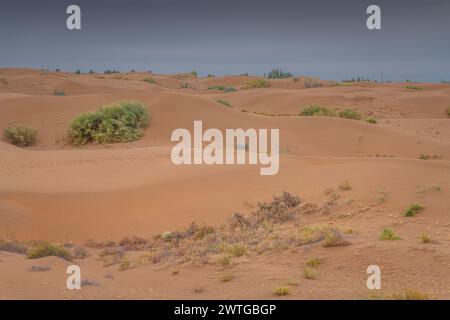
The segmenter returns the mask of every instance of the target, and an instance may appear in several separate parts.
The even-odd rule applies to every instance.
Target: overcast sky
[[[0,0],[0,67],[27,67],[87,71],[92,68],[97,71],[112,69],[127,71],[132,69],[166,73],[196,70],[202,75],[209,73],[219,75],[247,73],[261,75],[274,67],[280,67],[297,75],[307,75],[337,80],[360,76],[378,79],[384,72],[384,79],[435,81],[450,80],[450,0],[307,0],[68,0]],[[78,4],[82,11],[82,31],[69,31],[66,27],[66,7],[71,4]],[[366,28],[366,8],[371,4],[378,4],[382,10],[382,30],[371,31]]]

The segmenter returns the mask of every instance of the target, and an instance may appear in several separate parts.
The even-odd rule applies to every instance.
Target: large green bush
[[[69,136],[73,144],[86,144],[90,142],[95,142],[100,144],[111,143],[119,143],[135,141],[139,139],[143,136],[144,130],[148,125],[149,121],[149,115],[145,106],[137,102],[129,102],[125,101],[113,105],[102,107],[98,111],[85,113],[81,114],[72,120],[69,130]]]
[[[4,129],[3,134],[5,139],[10,143],[15,145],[19,147],[26,147],[35,144],[37,131],[33,128],[21,126],[15,126],[13,127],[9,127]]]

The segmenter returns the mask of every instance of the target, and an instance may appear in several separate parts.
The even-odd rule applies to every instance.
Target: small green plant
[[[229,246],[227,251],[233,256],[236,257],[240,257],[246,254],[247,250],[246,246],[245,246],[242,244],[235,244],[230,246]]]
[[[424,208],[422,205],[418,204],[412,204],[409,208],[405,210],[404,215],[407,217],[411,217],[415,216],[415,215],[425,209]]]
[[[304,271],[304,277],[307,279],[312,280],[316,278],[317,276],[317,272],[311,268],[305,268]]]
[[[223,269],[229,266],[230,266],[231,262],[231,257],[228,255],[222,255],[217,261],[217,263],[220,269]]]
[[[365,120],[367,121],[365,122],[372,124],[377,124],[377,120],[373,118],[369,118]]]
[[[57,89],[54,91],[54,95],[57,96],[64,96],[66,95],[64,90],[62,89]]]
[[[430,237],[426,235],[422,235],[421,237],[421,241],[424,243],[429,244],[427,243],[431,243],[431,239]]]
[[[314,257],[306,261],[306,265],[309,267],[313,268],[319,266],[322,262],[322,260],[320,258]]]
[[[37,132],[34,128],[22,126],[15,126],[13,127],[8,127],[4,129],[3,134],[5,140],[12,144],[22,148],[33,145],[35,143],[36,139]]]
[[[306,107],[300,112],[299,116],[336,116],[336,114],[332,111],[325,107],[323,107],[319,105],[311,105]]]
[[[194,70],[193,72],[192,70],[190,74],[195,77],[198,77],[198,72]]]
[[[380,240],[400,240],[401,238],[394,233],[391,229],[385,228],[380,236]]]
[[[404,87],[407,89],[414,90],[424,90],[424,88],[414,85],[408,85]]]
[[[151,84],[155,84],[157,83],[155,79],[154,81],[154,79],[149,77],[150,78],[147,78],[143,79],[143,81]]]
[[[218,99],[215,101],[221,104],[226,106],[227,107],[231,107],[230,103],[227,101],[222,99]]]
[[[290,289],[287,287],[279,287],[274,290],[274,295],[279,296],[285,296],[290,295]]]
[[[346,109],[342,111],[341,111],[338,113],[339,117],[347,119],[358,120],[362,119],[361,118],[361,115],[356,111],[352,109]]]
[[[133,268],[133,267],[132,263],[128,260],[124,260],[120,263],[119,267],[119,271],[123,271]]]
[[[227,88],[224,86],[220,85],[216,85],[214,86],[208,87],[208,90],[218,90],[223,91]]]
[[[34,259],[41,258],[49,256],[54,256],[62,258],[66,260],[71,261],[72,257],[70,253],[64,248],[63,247],[46,242],[44,242],[29,250],[27,254],[27,258],[30,259]]]
[[[120,103],[103,107],[94,112],[83,113],[72,120],[69,130],[69,136],[72,142],[77,145],[84,144],[91,142],[95,142],[100,144],[111,143],[119,143],[135,141],[139,139],[143,136],[144,130],[148,125],[149,119],[149,115],[145,106],[137,102],[129,102],[125,101]]]
[[[270,82],[264,79],[258,79],[251,81],[247,82],[246,87],[244,88],[248,89],[261,88],[265,88],[270,87]]]
[[[280,79],[289,78],[293,76],[292,73],[287,72],[283,72],[282,69],[278,68],[274,68],[267,74],[267,78],[270,79]]]

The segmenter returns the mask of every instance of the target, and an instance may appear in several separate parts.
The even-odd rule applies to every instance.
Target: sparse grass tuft
[[[247,250],[246,246],[242,244],[234,244],[230,246],[229,246],[227,250],[231,256],[236,257],[240,257],[246,254]]]
[[[316,278],[317,277],[317,273],[314,269],[310,268],[305,268],[304,271],[304,277],[307,279],[312,280]]]
[[[84,113],[74,118],[70,125],[69,132],[69,136],[72,142],[77,145],[93,142],[101,144],[112,143],[121,143],[134,141],[140,139],[143,135],[144,129],[148,127],[149,115],[145,106],[137,102],[129,102],[125,101],[116,104],[100,108],[99,111]]]
[[[220,281],[223,282],[228,282],[234,279],[234,275],[231,273],[227,273],[225,274],[220,277]]]
[[[217,263],[219,267],[221,270],[229,266],[230,266],[231,262],[231,257],[228,255],[222,255],[217,261]]]
[[[407,217],[412,217],[416,215],[418,213],[424,210],[425,209],[422,205],[418,204],[412,204],[409,208],[405,210],[404,215]]]
[[[22,254],[26,254],[28,248],[25,244],[15,240],[1,240],[0,238],[0,251],[10,252],[15,253]]]
[[[346,109],[342,111],[341,111],[338,113],[339,117],[347,119],[358,120],[362,119],[361,118],[361,115],[356,111],[352,109]]]
[[[309,267],[313,268],[318,266],[322,263],[322,259],[315,257],[313,257],[306,261],[306,265]]]
[[[120,263],[119,267],[119,271],[124,271],[130,269],[134,267],[132,263],[128,260],[124,260]]]
[[[352,189],[352,188],[349,182],[348,181],[344,181],[339,185],[339,189],[343,191],[347,191]]]
[[[270,82],[266,80],[262,79],[258,79],[251,81],[247,82],[246,86],[244,87],[247,89],[264,88],[270,87]]]
[[[302,110],[299,115],[302,116],[336,116],[336,114],[332,111],[326,108],[319,105],[310,105]]]
[[[148,83],[151,84],[157,84],[156,80],[153,80],[155,79],[148,77],[150,78],[147,78],[143,79],[143,81]]]
[[[286,296],[291,294],[289,293],[291,293],[289,288],[287,287],[279,287],[274,290],[274,295],[279,296]]]
[[[395,300],[429,300],[429,296],[426,294],[419,291],[414,290],[410,289],[408,289],[403,292],[392,295],[392,298]]]
[[[34,259],[41,258],[49,256],[54,256],[62,258],[66,260],[71,261],[72,257],[70,253],[65,249],[63,247],[46,242],[44,242],[29,250],[27,254],[27,258],[30,259]]]
[[[419,90],[424,90],[424,88],[414,85],[408,85],[404,87],[407,89],[413,90],[417,90],[421,91]]]
[[[21,126],[15,126],[13,127],[8,127],[4,129],[3,134],[5,139],[10,143],[19,147],[25,147],[30,146],[34,144],[36,140],[37,130],[33,128],[29,127]]]
[[[385,228],[380,236],[380,240],[400,240],[401,238],[394,233],[391,229]]]
[[[425,244],[431,243],[431,239],[430,237],[426,235],[422,235],[421,238],[422,243],[427,243]]]
[[[230,103],[227,101],[223,99],[218,99],[215,101],[227,107],[231,107]]]
[[[377,124],[377,120],[374,118],[368,118],[367,117],[366,122],[372,124]]]
[[[224,86],[220,85],[216,85],[214,86],[208,87],[208,90],[216,90],[223,91],[227,88]]]

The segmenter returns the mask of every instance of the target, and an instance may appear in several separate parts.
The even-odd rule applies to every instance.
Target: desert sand
[[[272,80],[270,88],[244,89],[245,83],[258,77],[238,76],[199,78],[188,75],[162,75],[145,73],[99,74],[80,75],[25,69],[0,69],[0,130],[15,124],[32,126],[38,130],[36,145],[20,149],[2,140],[0,144],[0,239],[23,241],[43,240],[58,244],[85,247],[88,257],[70,262],[57,257],[30,259],[19,253],[0,251],[0,299],[169,299],[202,299],[225,298],[262,299],[354,299],[389,298],[409,290],[422,293],[432,299],[450,299],[450,119],[446,112],[450,105],[450,84],[418,83],[424,90],[410,90],[405,83],[355,83],[337,86],[331,81],[318,80],[322,87],[305,89],[307,78]],[[318,242],[257,251],[249,247],[245,254],[232,258],[230,265],[218,267],[216,255],[208,255],[203,262],[145,259],[153,251],[148,247],[126,251],[117,263],[105,264],[99,257],[104,247],[85,246],[88,240],[118,242],[126,236],[135,236],[153,241],[155,235],[187,229],[191,222],[216,228],[235,213],[250,214],[257,208],[258,201],[268,201],[286,191],[316,209],[301,211],[295,221],[277,224],[282,228],[300,229],[310,225],[327,225],[340,230],[348,245],[327,248]],[[202,120],[205,128],[280,128],[280,170],[276,176],[261,176],[254,166],[174,166],[170,160],[170,133],[176,128],[192,128],[193,120]],[[123,100],[139,101],[146,105],[151,115],[150,124],[142,139],[126,144],[73,146],[67,138],[67,129],[71,119],[80,113]],[[297,114],[310,104],[319,104],[335,110],[354,108],[365,118],[377,118],[378,124],[335,117],[302,117]],[[65,267],[75,263],[82,268],[82,278],[89,280],[82,290],[67,290]],[[379,265],[382,273],[382,290],[369,290],[366,286],[368,265]],[[305,263],[313,257],[321,258],[315,279],[305,279]],[[404,217],[404,211],[413,203],[419,203],[426,208],[414,217]],[[379,240],[384,228],[391,228],[402,239],[393,241]],[[217,85],[237,87],[235,93],[207,89]],[[273,294],[277,287],[288,287],[291,294],[281,297]],[[49,266],[48,270],[37,272],[28,270],[33,266]],[[54,96],[54,90],[64,90],[66,96]],[[230,108],[218,103],[217,99],[229,101]],[[131,268],[120,268],[125,258]],[[348,181],[349,188],[338,187]],[[155,83],[142,81],[151,77]]]

